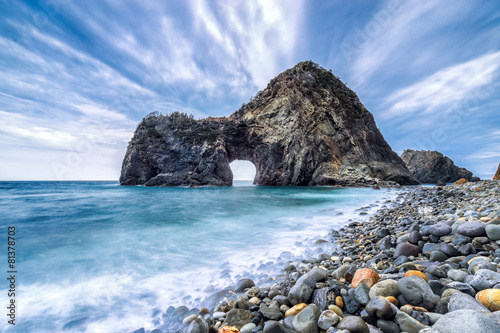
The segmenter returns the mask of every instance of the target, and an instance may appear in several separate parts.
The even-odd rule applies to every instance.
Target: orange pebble
[[[427,276],[423,273],[419,271],[415,270],[408,270],[404,275],[404,277],[412,276],[416,276],[420,277],[426,281],[427,283],[428,281],[428,280]]]
[[[230,326],[225,326],[221,328],[218,332],[219,333],[239,333],[239,330],[237,328]]]
[[[335,303],[338,307],[342,309],[344,305],[343,300],[341,296],[337,296],[335,299]]]
[[[500,289],[488,289],[480,291],[476,295],[476,299],[487,308],[491,311],[494,312],[500,310]]]
[[[428,310],[422,307],[410,305],[411,304],[407,304],[406,306],[411,307],[413,310],[421,312],[429,312]]]
[[[285,316],[295,315],[299,313],[305,308],[307,307],[307,304],[303,303],[301,303],[294,306],[286,311]]]
[[[370,288],[379,281],[380,277],[378,273],[368,268],[362,268],[357,270],[352,280],[351,287],[352,288],[356,288],[360,283],[365,284]]]
[[[386,299],[393,304],[397,306],[398,306],[398,300],[393,296],[387,296]]]

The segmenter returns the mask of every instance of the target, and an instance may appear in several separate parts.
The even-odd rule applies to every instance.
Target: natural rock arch
[[[373,117],[359,100],[355,93],[330,72],[311,62],[303,62],[275,77],[265,89],[229,117],[209,118],[196,120],[191,116],[176,112],[167,116],[155,113],[148,116],[139,124],[129,145],[123,162],[120,184],[127,185],[168,186],[231,186],[233,178],[229,163],[235,160],[249,160],[256,166],[255,184],[273,186],[302,186],[325,185],[366,186],[390,182],[404,184],[416,184],[403,162],[391,149],[376,126]]]

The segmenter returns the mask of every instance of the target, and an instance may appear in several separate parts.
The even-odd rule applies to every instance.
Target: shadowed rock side
[[[300,63],[271,80],[267,87],[229,117],[198,119],[177,112],[167,116],[156,114],[149,115],[139,124],[129,145],[123,162],[120,183],[124,185],[168,186],[231,186],[232,173],[228,164],[235,160],[249,160],[256,166],[255,185],[280,186],[292,185],[299,186],[329,185],[362,186],[417,183],[397,154],[393,152],[377,128],[373,117],[358,99],[357,95],[330,72],[309,61]]]
[[[401,157],[413,176],[421,183],[435,183],[439,182],[450,183],[454,182],[462,178],[464,178],[470,181],[475,179],[477,177],[473,177],[473,173],[466,169],[456,166],[452,160],[441,153],[436,151],[414,150],[406,150],[402,153]]]

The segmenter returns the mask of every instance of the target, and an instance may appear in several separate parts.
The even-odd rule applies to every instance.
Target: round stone
[[[344,315],[342,310],[337,305],[331,304],[328,307],[328,309],[336,313],[339,317],[343,317],[343,315]]]
[[[432,310],[435,304],[439,301],[440,297],[434,294],[429,286],[424,279],[417,276],[411,276],[402,278],[398,282],[398,286],[400,291],[409,304],[417,306],[421,306],[429,310]]]
[[[451,312],[465,309],[483,313],[490,313],[490,311],[483,305],[473,297],[467,294],[460,292],[456,292],[451,295],[449,300],[448,307],[448,311]]]
[[[446,314],[435,323],[429,333],[466,333],[477,332],[500,333],[500,328],[497,327],[494,322],[481,313],[471,310],[463,309],[453,311]]]
[[[346,316],[341,320],[337,326],[337,329],[342,330],[347,330],[351,333],[368,333],[371,331],[370,330],[366,323],[360,317],[356,316]]]
[[[440,223],[435,224],[433,225],[428,229],[430,234],[434,236],[439,237],[448,235],[452,232],[452,228],[448,224],[440,222]]]
[[[369,295],[371,299],[372,299],[377,296],[383,296],[385,297],[390,296],[397,297],[400,293],[397,281],[392,279],[388,279],[386,280],[380,281],[373,286],[370,290]]]
[[[422,235],[417,230],[413,230],[410,234],[408,240],[411,243],[417,245],[420,240],[422,240]]]
[[[449,257],[461,256],[459,255],[461,255],[459,251],[453,246],[452,245],[443,243],[440,247],[440,251]]]
[[[356,288],[360,284],[364,284],[368,286],[369,287],[371,287],[379,281],[380,277],[378,273],[368,268],[360,268],[362,269],[358,269],[354,275],[353,280],[352,278],[351,288]]]
[[[286,310],[285,316],[296,315],[302,311],[303,309],[307,307],[307,304],[303,303],[301,303],[294,306],[287,311]]]
[[[387,296],[386,299],[390,302],[396,306],[398,306],[399,303],[397,299],[393,296]]]
[[[427,327],[421,323],[404,312],[402,311],[401,311],[396,314],[396,319],[402,331],[407,332],[419,332],[423,329]]]
[[[377,327],[381,329],[384,333],[398,333],[401,331],[398,325],[392,321],[388,321],[380,319],[378,319],[376,325],[377,323]]]
[[[500,289],[486,289],[477,293],[475,297],[479,302],[491,311],[494,312],[500,310]]]
[[[404,275],[404,277],[413,276],[418,276],[425,280],[427,283],[428,281],[428,280],[427,276],[423,273],[419,271],[415,270],[408,270]]]
[[[311,304],[301,311],[300,313],[293,317],[292,324],[292,329],[298,332],[312,332],[317,329],[318,320],[321,313],[317,306],[315,304]]]
[[[480,269],[475,272],[474,276],[469,284],[477,290],[483,290],[493,288],[496,284],[500,283],[500,273],[498,273],[488,269]]]
[[[368,303],[365,308],[366,312],[371,316],[376,315],[379,319],[388,320],[392,320],[396,314],[396,312],[391,304],[385,297],[381,296],[377,296]]]
[[[493,224],[489,224],[485,227],[485,231],[488,238],[495,241],[500,240],[500,225]]]
[[[234,292],[239,293],[239,292],[243,292],[247,289],[251,288],[251,287],[255,286],[255,283],[250,279],[240,279],[237,283],[234,288]]]
[[[187,326],[188,325],[192,322],[197,318],[197,315],[193,314],[190,315],[183,319],[182,323]]]
[[[209,325],[207,321],[201,318],[195,318],[189,325],[184,331],[184,332],[189,333],[208,333],[210,329]]]
[[[251,333],[252,331],[256,326],[254,323],[249,323],[245,325],[240,329],[240,333]]]
[[[394,252],[394,258],[396,258],[402,255],[409,257],[412,256],[418,256],[418,254],[422,252],[422,249],[418,246],[413,244],[407,243],[401,243],[399,244],[398,244]]]
[[[371,287],[366,286],[368,285],[362,283],[358,285],[354,292],[354,299],[359,303],[363,305],[366,305],[370,300],[369,292]]]
[[[452,279],[452,280],[460,282],[464,282],[466,277],[468,276],[468,274],[467,272],[455,269],[452,269],[447,272],[447,274],[448,278]]]
[[[340,320],[340,317],[334,312],[330,310],[326,310],[321,313],[321,314],[318,320],[318,327],[326,331],[327,330],[331,327],[336,325]]]
[[[344,304],[342,296],[338,296],[335,298],[335,302],[336,306],[337,306],[342,309],[344,306]]]
[[[429,261],[434,262],[443,262],[448,259],[448,256],[442,252],[440,251],[432,251],[429,258]]]
[[[458,233],[465,236],[471,237],[475,237],[482,236],[486,235],[485,229],[486,225],[484,223],[477,221],[470,221],[460,225],[457,229],[457,233]]]

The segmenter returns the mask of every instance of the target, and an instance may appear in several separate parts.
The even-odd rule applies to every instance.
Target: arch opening
[[[256,169],[255,165],[251,162],[247,160],[235,160],[229,164],[233,175],[233,186],[242,185],[248,185],[254,181],[256,173]]]

